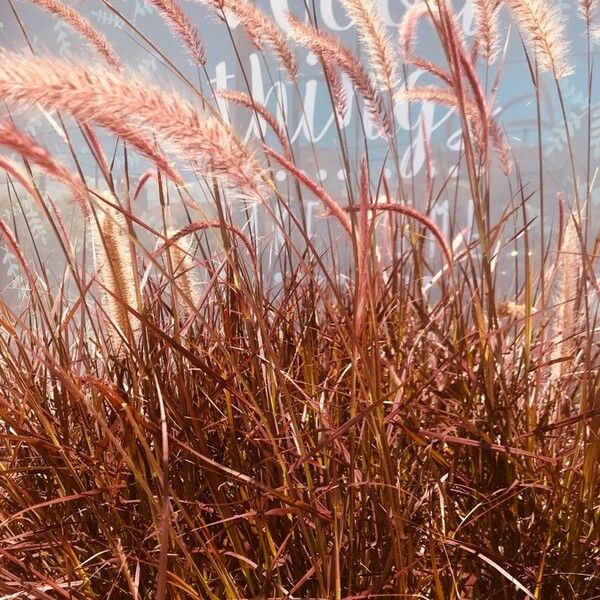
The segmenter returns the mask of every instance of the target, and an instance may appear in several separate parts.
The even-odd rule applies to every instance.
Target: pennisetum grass
[[[518,25],[530,40],[542,68],[554,72],[559,79],[567,75],[572,71],[568,63],[568,44],[565,38],[563,19],[559,15],[557,6],[550,2],[539,0],[509,0],[509,5],[515,16]]]
[[[576,334],[580,320],[577,315],[577,298],[576,293],[580,286],[581,254],[578,230],[581,226],[577,222],[574,215],[569,214],[558,255],[556,268],[557,286],[556,300],[557,310],[557,317],[555,322],[554,349],[553,359],[555,363],[554,376],[559,387],[562,377],[569,373],[572,369],[577,348]]]
[[[178,241],[168,244],[167,248],[170,264],[173,271],[173,277],[186,303],[186,310],[189,310],[197,306],[199,301],[198,288],[198,283],[195,276],[195,266],[193,258],[190,253],[191,252],[193,240],[189,236],[178,236],[179,231],[172,227],[167,229],[167,238],[173,238],[177,236]]]
[[[107,205],[97,216],[97,221],[92,224],[95,268],[103,288],[106,313],[110,327],[114,327],[116,335],[132,340],[132,336],[139,333],[140,325],[139,320],[131,314],[131,309],[141,313],[141,307],[138,301],[139,297],[135,287],[136,278],[134,269],[135,265],[131,251],[127,224],[122,212],[115,205],[115,198],[110,198],[111,204]]]
[[[294,17],[290,15],[290,36],[297,43],[309,49],[319,56],[328,67],[330,71],[336,68],[344,72],[350,79],[369,107],[372,118],[382,129],[389,131],[391,125],[380,95],[376,89],[372,80],[365,66],[344,46],[335,38],[323,31],[318,31],[312,27],[303,23]]]
[[[476,42],[478,52],[489,66],[495,63],[499,55],[501,42],[499,16],[500,16],[501,0],[475,0],[473,4],[476,20],[477,27]]]
[[[101,66],[3,50],[0,55],[0,99],[14,119],[0,124],[3,211],[0,232],[9,277],[0,298],[0,597],[87,600],[288,598],[590,599],[599,594],[600,403],[597,258],[593,212],[593,154],[588,134],[585,207],[578,190],[579,142],[572,134],[561,85],[573,67],[563,21],[551,0],[473,0],[476,40],[470,44],[455,6],[445,0],[424,0],[407,7],[396,31],[385,24],[373,0],[342,0],[332,7],[352,25],[362,57],[319,23],[317,3],[295,3],[285,32],[252,1],[201,0],[230,35],[236,20],[255,51],[272,53],[283,67],[276,79],[301,106],[305,51],[314,53],[329,90],[336,146],[329,156],[341,176],[337,189],[321,176],[321,147],[294,142],[290,112],[245,88],[213,91],[206,60],[219,51],[176,0],[151,0],[196,65],[197,84],[109,0],[102,0],[124,27],[167,67],[176,85],[142,80],[73,6],[52,0],[34,3],[69,24],[106,60]],[[496,103],[507,72],[498,50],[506,43],[508,16],[523,34],[537,112],[539,161],[533,177],[507,136]],[[556,83],[573,177],[573,208],[561,211],[558,244],[532,243],[550,213],[534,214],[532,196],[548,197],[543,100],[545,77]],[[419,117],[407,150],[397,128],[422,104],[445,111],[460,146],[450,165],[429,137],[426,111]],[[70,160],[52,155],[25,127],[32,106],[57,112]],[[217,99],[258,119],[260,143],[248,141],[218,112]],[[110,192],[100,193],[80,157],[79,132]],[[589,41],[597,24],[595,1],[578,3]],[[252,82],[244,61],[248,46],[234,48],[242,81]],[[517,254],[513,285],[502,280],[508,253]],[[159,224],[143,214],[144,195],[156,200]],[[150,161],[141,175],[130,168],[132,152]],[[435,38],[436,57],[420,51],[425,32]],[[441,202],[451,205],[445,228],[438,222]],[[66,193],[80,203],[87,219],[63,200]],[[421,158],[425,174],[402,175]],[[588,57],[589,107],[592,103],[592,53]],[[357,122],[358,141],[353,141],[345,122]],[[45,218],[53,249],[39,234]],[[63,117],[77,120],[76,138]],[[315,219],[309,229],[307,210],[316,205]],[[413,140],[424,138],[422,157]],[[259,228],[253,210],[266,220]]]
[[[97,52],[105,61],[108,65],[117,70],[121,70],[121,64],[114,50],[103,35],[86,19],[76,10],[72,7],[58,0],[28,0],[33,4],[47,12],[54,15],[83,37],[87,41],[89,46]]]
[[[164,137],[178,152],[189,160],[202,163],[207,169],[221,175],[227,174],[244,187],[255,188],[258,175],[252,171],[257,169],[247,150],[241,147],[226,128],[216,120],[202,114],[190,104],[173,93],[168,94],[141,81],[104,70],[82,67],[67,66],[56,60],[31,57],[26,58],[4,53],[0,75],[0,93],[6,100],[26,105],[38,103],[50,109],[57,109],[70,112],[81,121],[90,121],[108,129],[154,160],[159,168],[176,181],[181,180],[161,153],[153,148],[150,141],[140,133],[140,128],[152,131]]]
[[[152,0],[152,4],[157,8],[174,31],[183,42],[190,56],[198,65],[203,66],[206,60],[206,53],[202,44],[199,39],[199,35],[196,28],[184,12],[178,3],[173,0]]]
[[[241,23],[255,47],[261,51],[266,46],[271,47],[292,79],[297,78],[297,67],[296,62],[283,34],[265,13],[248,0],[196,0],[202,3],[214,7],[222,19],[226,20],[226,13],[231,12]]]
[[[340,0],[356,28],[369,59],[369,63],[375,74],[379,88],[384,92],[395,89],[398,83],[398,61],[384,24],[372,0]]]

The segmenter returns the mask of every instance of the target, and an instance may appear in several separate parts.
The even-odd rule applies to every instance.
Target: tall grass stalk
[[[408,8],[397,32],[387,27],[370,0],[340,0],[366,59],[319,25],[314,4],[289,17],[285,32],[251,1],[201,0],[233,45],[245,89],[214,90],[205,60],[214,50],[176,0],[151,0],[194,63],[198,84],[109,0],[101,2],[163,65],[184,91],[166,90],[139,77],[77,10],[54,0],[31,0],[76,30],[109,64],[97,65],[1,50],[0,98],[14,120],[0,124],[1,163],[8,209],[0,223],[0,236],[13,279],[0,297],[0,597],[52,599],[431,598],[444,599],[596,598],[599,594],[600,403],[596,258],[588,123],[584,207],[578,192],[579,145],[570,130],[562,85],[573,66],[562,21],[550,0],[474,0],[477,40],[470,42],[448,0],[425,0]],[[289,78],[288,93],[301,95],[304,51],[314,53],[329,94],[343,184],[335,191],[320,176],[320,146],[299,147],[281,96],[275,112],[252,92],[244,42],[283,68],[270,79]],[[537,112],[538,165],[533,181],[526,181],[517,150],[510,147],[495,102],[505,74],[503,47],[510,17],[522,32]],[[446,175],[437,147],[425,142],[424,174],[403,179],[399,111],[425,103],[451,111],[460,128],[460,150]],[[542,89],[547,81],[556,93],[567,138],[572,180],[561,196],[559,236],[543,236],[548,208]],[[54,156],[24,130],[32,106],[42,107],[64,139],[69,161]],[[244,141],[223,108],[248,110],[256,121],[259,140]],[[499,263],[513,249],[524,257],[514,274],[512,290],[502,286]],[[139,207],[145,193],[157,197],[161,223],[150,224]],[[30,205],[44,218],[56,249],[50,254],[39,238]],[[420,28],[435,36],[439,58],[421,55]],[[99,174],[97,183],[82,166],[78,141],[86,145]],[[445,198],[454,203],[445,230],[436,222],[436,209]],[[594,30],[595,2],[580,6],[589,41]],[[410,134],[412,153],[405,162],[416,163],[414,139],[428,132],[424,120]],[[350,115],[361,136],[356,150],[344,125]],[[148,163],[141,177],[129,168],[132,152]],[[315,236],[306,219],[309,203],[318,204]],[[30,27],[9,0],[32,50]],[[459,208],[472,202],[473,223],[465,223]],[[530,215],[536,193],[540,199],[540,224]],[[55,187],[42,192],[41,175],[52,177]],[[592,55],[586,63],[591,110]],[[415,68],[427,82],[412,85]],[[233,33],[232,15],[241,23],[240,33]],[[541,228],[541,253],[533,240]],[[258,229],[253,210],[266,220]]]

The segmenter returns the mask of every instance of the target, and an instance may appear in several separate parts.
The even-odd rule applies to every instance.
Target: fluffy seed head
[[[231,90],[221,90],[216,93],[220,97],[235,104],[242,106],[254,111],[258,117],[263,118],[276,135],[280,144],[286,155],[290,154],[289,142],[285,131],[277,121],[274,116],[262,103],[258,102],[248,95],[242,92]]]
[[[112,206],[105,205],[102,212],[97,213],[98,222],[92,219],[92,228],[95,269],[104,288],[104,302],[106,312],[112,323],[123,336],[127,337],[131,334],[136,334],[140,328],[139,320],[128,311],[127,306],[141,312],[135,287],[135,271],[126,221],[122,213]],[[118,202],[111,196],[109,200],[113,205]]]
[[[166,91],[134,76],[125,77],[119,73],[100,68],[91,68],[54,59],[47,59],[31,56],[25,57],[9,52],[0,54],[0,98],[7,102],[28,105],[38,103],[45,108],[69,112],[80,121],[95,123],[110,130],[150,157],[177,182],[180,178],[144,134],[148,132],[159,136],[177,153],[206,174],[223,176],[232,184],[250,192],[256,193],[261,170],[246,149],[222,123],[205,115],[177,94]]]
[[[491,65],[496,61],[500,48],[499,15],[499,9],[501,4],[501,0],[473,0],[473,6],[477,28],[476,37],[479,51],[487,63]]]
[[[431,17],[427,4],[423,1],[419,1],[409,7],[405,12],[399,28],[399,38],[403,61],[425,71],[442,79],[449,85],[452,85],[451,77],[448,73],[430,61],[416,55],[413,50],[417,37],[417,27],[420,21]]]
[[[298,73],[297,64],[289,47],[281,31],[265,13],[246,0],[197,0],[204,4],[210,5],[219,11],[229,11],[238,19],[255,47],[262,51],[267,45],[274,51],[292,79],[296,80]]]
[[[45,173],[68,187],[76,200],[80,205],[86,218],[89,216],[89,204],[87,198],[87,190],[79,177],[71,175],[65,167],[54,160],[48,151],[39,145],[36,141],[19,130],[10,122],[0,123],[0,145],[6,146],[40,167]]]
[[[76,11],[59,0],[28,0],[33,4],[54,15],[60,19],[72,29],[79,33],[82,37],[86,39],[91,48],[98,52],[110,66],[118,70],[121,68],[120,62],[111,46],[107,41],[88,20],[84,18]]]
[[[580,278],[581,248],[574,215],[569,215],[559,251],[556,270],[557,278],[556,303],[558,312],[555,324],[554,354],[553,359],[557,360],[566,357],[570,359],[566,361],[562,360],[555,365],[554,376],[561,377],[566,373],[576,351],[576,344],[575,335],[578,322],[578,318],[574,290],[578,290],[578,283]]]
[[[347,75],[359,93],[364,99],[374,122],[386,133],[391,132],[391,124],[378,91],[374,86],[370,76],[363,64],[344,46],[332,35],[307,25],[290,15],[288,18],[290,23],[289,35],[298,44],[309,49],[321,58],[327,69],[332,70],[339,68]]]
[[[176,241],[168,245],[169,257],[173,271],[173,275],[179,292],[184,296],[186,309],[190,311],[192,306],[197,306],[199,302],[198,289],[198,284],[194,272],[194,265],[192,257],[192,238],[189,236],[178,236]],[[169,227],[166,233],[168,239],[177,236],[178,232],[175,228]]]
[[[170,25],[172,29],[180,38],[183,42],[190,56],[200,65],[204,65],[206,60],[205,51],[198,37],[198,32],[196,28],[175,0],[151,0],[152,4],[156,7],[165,19]]]
[[[567,60],[568,48],[564,33],[565,25],[558,8],[551,0],[507,0],[518,26],[526,35],[535,51],[537,58],[542,69],[554,72],[559,79],[570,74],[572,70]]]
[[[593,18],[595,17],[598,6],[598,0],[579,0],[578,10],[581,16],[588,26],[592,23]]]
[[[356,27],[359,37],[368,56],[371,67],[375,74],[378,85],[382,91],[393,90],[398,82],[397,65],[398,61],[386,30],[386,27],[373,0],[341,0],[342,4]]]

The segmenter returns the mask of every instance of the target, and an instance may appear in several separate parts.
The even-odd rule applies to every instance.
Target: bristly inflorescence
[[[417,38],[417,28],[421,20],[431,20],[431,9],[425,1],[419,1],[407,8],[405,12],[398,31],[402,59],[405,64],[409,64],[438,77],[449,85],[452,85],[450,74],[446,71],[429,60],[415,54],[414,49]]]
[[[502,4],[502,0],[474,0],[473,5],[477,27],[475,43],[476,42],[478,51],[486,62],[491,65],[496,62],[500,49],[500,8]]]
[[[597,13],[598,7],[598,0],[579,0],[578,10],[581,16],[585,22],[587,27],[590,28]]]
[[[350,79],[360,95],[364,98],[373,120],[384,132],[389,133],[391,129],[391,121],[382,101],[381,95],[375,87],[370,75],[364,65],[342,44],[332,35],[305,24],[293,16],[289,15],[290,28],[289,35],[298,44],[309,49],[321,58],[329,72],[339,69]],[[339,89],[335,96],[340,104],[340,110],[345,107],[345,100]]]
[[[0,145],[6,146],[43,170],[46,174],[60,182],[70,189],[75,199],[79,204],[86,220],[89,216],[89,204],[87,190],[80,177],[72,174],[61,164],[55,160],[49,152],[38,144],[32,137],[25,134],[21,131],[11,122],[0,123]],[[19,181],[25,179],[24,175],[19,177]]]
[[[0,518],[2,529],[0,587],[8,597],[181,600],[185,598],[537,598],[592,599],[597,587],[600,432],[597,269],[600,241],[594,230],[594,72],[592,51],[575,84],[587,77],[587,93],[562,83],[561,29],[553,31],[553,0],[391,1],[386,15],[381,0],[280,1],[273,19],[256,6],[276,6],[275,0],[205,0],[221,31],[210,36],[211,64],[183,0],[145,0],[179,37],[179,57],[163,51],[144,20],[127,19],[128,2],[101,1],[158,63],[152,83],[111,65],[36,58],[39,45],[31,29],[32,54],[0,53],[0,101],[11,117],[0,125],[0,171],[5,198],[0,226],[0,439]],[[556,207],[548,190],[564,177],[543,143],[556,97],[560,105],[572,172],[572,210],[567,222],[561,198],[557,245],[546,237]],[[509,173],[512,151],[497,116],[503,75],[518,70],[523,102],[503,106],[537,116],[537,132],[514,147],[527,161]],[[64,162],[25,132],[23,107],[42,113],[70,155]],[[518,69],[500,59],[500,35],[520,53],[521,39],[499,29],[505,5],[530,7],[515,10],[528,55]],[[576,0],[586,24],[577,46],[591,48],[597,0]],[[83,199],[91,220],[66,219],[65,190]],[[60,0],[36,1],[86,35]],[[585,195],[577,170],[584,157],[575,141],[588,141]],[[588,135],[574,131],[570,111],[584,123],[587,99]],[[505,178],[491,165],[494,146],[500,155]],[[56,241],[41,239],[42,215]],[[288,3],[298,16],[279,26]],[[406,8],[398,34],[388,25]],[[45,186],[40,173],[63,184]],[[466,34],[475,9],[474,36]],[[22,291],[15,307],[10,289]]]
[[[165,91],[133,76],[126,77],[118,73],[97,67],[91,68],[57,60],[3,53],[0,65],[0,97],[8,102],[29,105],[38,103],[46,108],[69,112],[80,121],[95,123],[108,129],[154,160],[161,169],[177,182],[180,178],[160,152],[151,143],[143,132],[156,133],[177,153],[206,173],[225,177],[232,184],[255,194],[259,187],[260,170],[248,151],[221,122],[202,113],[177,94]]]
[[[265,13],[247,0],[196,0],[202,3],[211,6],[222,13],[229,11],[238,19],[255,47],[260,50],[264,50],[265,46],[269,46],[276,54],[293,81],[297,78],[298,72],[296,61],[281,31]]]
[[[179,232],[175,227],[168,227],[166,233],[167,238],[176,238],[176,241],[167,245],[170,265],[177,288],[184,298],[184,307],[186,312],[190,312],[199,304],[198,284],[195,273],[192,244],[193,238],[189,235],[176,237]]]
[[[577,350],[577,342],[575,337],[579,321],[577,306],[576,290],[578,289],[581,275],[581,246],[578,231],[580,227],[575,214],[569,214],[565,228],[562,234],[556,265],[557,286],[555,295],[557,310],[554,333],[554,346],[553,357],[556,361],[553,369],[555,378],[559,378],[567,373]]]
[[[341,0],[343,6],[350,17],[358,33],[361,42],[369,59],[369,63],[375,74],[377,83],[381,91],[393,91],[399,82],[398,69],[398,59],[381,16],[373,0]]]
[[[71,28],[79,33],[98,54],[103,57],[107,64],[119,71],[121,68],[121,63],[114,50],[102,34],[86,19],[78,12],[71,7],[66,5],[59,0],[28,0],[32,3],[36,5],[59,18]]]
[[[197,29],[175,0],[151,0],[152,4],[156,7],[170,25],[173,30],[180,38],[183,42],[188,53],[195,62],[201,66],[205,64],[206,60],[206,52],[199,38]]]
[[[257,117],[263,118],[275,134],[282,148],[287,155],[291,154],[290,144],[285,131],[277,121],[274,115],[269,111],[265,105],[259,102],[246,93],[233,90],[218,90],[217,96],[232,103],[252,110],[256,113]]]
[[[526,35],[535,51],[537,59],[542,69],[553,72],[559,80],[573,72],[568,62],[567,56],[569,46],[565,37],[565,23],[557,5],[550,0],[506,0],[512,11],[517,25]]]
[[[103,205],[101,210],[97,214],[97,221],[92,218],[92,227],[95,267],[104,291],[103,295],[106,313],[112,326],[116,328],[115,334],[117,339],[121,336],[130,339],[132,335],[137,335],[141,325],[139,319],[131,313],[130,308],[140,314],[141,307],[135,285],[136,278],[135,273],[136,267],[134,263],[126,219],[118,207],[117,199],[107,193],[106,198],[110,204]]]

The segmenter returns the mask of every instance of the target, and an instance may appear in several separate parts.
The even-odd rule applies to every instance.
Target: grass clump
[[[0,156],[12,218],[0,221],[0,234],[28,289],[27,299],[16,303],[4,295],[0,307],[0,590],[3,598],[76,599],[298,598],[591,599],[599,596],[600,399],[595,231],[590,213],[591,176],[583,192],[578,173],[578,148],[570,135],[561,84],[571,69],[562,21],[550,4],[537,0],[510,0],[507,8],[528,41],[524,46],[538,111],[542,82],[552,82],[564,121],[572,180],[559,198],[555,238],[541,237],[540,252],[532,258],[534,227],[544,228],[544,156],[540,145],[538,180],[528,187],[493,107],[503,70],[501,4],[476,0],[477,44],[467,44],[452,6],[444,0],[427,0],[407,10],[397,43],[368,0],[341,0],[368,60],[367,64],[305,15],[290,16],[286,34],[250,2],[205,1],[229,32],[232,12],[258,52],[273,53],[294,86],[298,86],[297,47],[309,48],[320,62],[331,100],[344,193],[328,190],[290,138],[288,123],[245,90],[225,91],[194,84],[161,52],[160,57],[190,92],[192,100],[129,75],[107,40],[62,2],[34,2],[70,24],[108,63],[102,67],[4,51],[0,57],[0,98],[19,121],[33,104],[53,112],[72,159],[67,167],[10,119],[0,126],[0,144],[19,158]],[[448,178],[435,173],[436,152],[426,143],[424,176],[405,178],[397,111],[426,101],[452,109],[460,123],[460,150]],[[195,25],[174,0],[152,1],[207,79],[205,48]],[[33,200],[46,220],[58,249],[48,258],[23,214],[24,198]],[[225,102],[255,113],[260,140],[244,143],[222,109]],[[435,223],[434,210],[444,197],[474,208],[469,232],[454,212],[446,232]],[[424,24],[434,31],[441,51],[439,62],[417,53],[416,28]],[[140,216],[136,201],[146,188],[159,198],[162,222],[156,227]],[[516,248],[522,257],[509,290],[499,281],[498,255]],[[359,155],[349,146],[343,121],[354,105],[364,134]],[[39,174],[48,175],[71,194],[73,206],[56,201],[41,191]],[[80,142],[88,146],[101,181],[92,182],[75,150]],[[386,161],[369,160],[368,127],[376,127]],[[250,216],[260,209],[278,241],[276,252]],[[136,182],[128,165],[133,151],[152,165]],[[320,240],[310,234],[306,206],[318,202]],[[408,85],[412,68],[424,69],[428,85]],[[504,206],[491,206],[496,188],[509,190]],[[539,200],[541,223],[532,222],[528,209]],[[582,6],[588,37],[594,10]],[[74,227],[65,225],[74,206]]]

